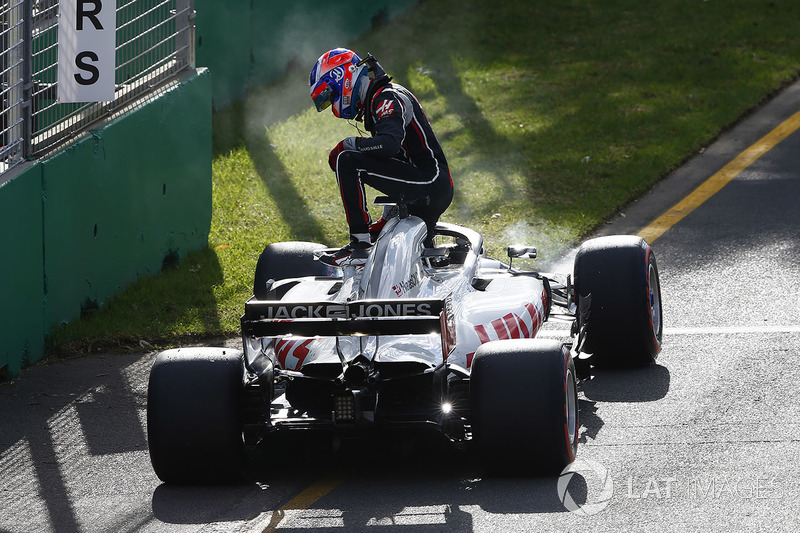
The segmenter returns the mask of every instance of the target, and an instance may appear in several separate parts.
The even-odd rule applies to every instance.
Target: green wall
[[[95,130],[53,157],[37,163],[0,187],[0,228],[4,250],[0,268],[0,364],[12,378],[22,366],[37,361],[43,354],[44,338],[53,325],[78,319],[83,306],[98,306],[139,277],[159,272],[165,256],[183,257],[188,251],[206,247],[211,217],[211,74],[204,68],[183,80],[174,88]]]
[[[38,166],[15,179],[0,186],[0,379],[18,374],[21,367],[39,358],[44,350],[43,266],[42,227],[42,198],[41,175]]]

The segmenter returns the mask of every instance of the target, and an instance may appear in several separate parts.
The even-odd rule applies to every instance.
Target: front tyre
[[[577,451],[579,422],[576,377],[575,367],[569,350],[558,341],[537,339],[515,339],[486,343],[479,347],[473,361],[470,382],[471,421],[477,459],[484,470],[505,474],[547,474],[558,473],[574,460]]]
[[[661,295],[658,269],[655,254],[651,246],[639,236],[612,236],[593,239],[585,242],[578,251],[574,265],[574,280],[578,311],[578,331],[583,330],[585,338],[580,351],[593,355],[591,359],[594,364],[604,366],[640,366],[654,362],[661,349],[663,329]]]
[[[180,484],[233,482],[240,479],[243,453],[242,426],[242,398],[244,370],[241,351],[217,348],[170,349],[159,353],[151,371],[148,388],[147,417],[148,442],[151,462],[157,476],[166,483]]]

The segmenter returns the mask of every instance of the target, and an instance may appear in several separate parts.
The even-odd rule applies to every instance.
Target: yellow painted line
[[[303,510],[309,508],[320,499],[329,493],[341,483],[344,479],[333,477],[327,477],[319,480],[293,498],[278,510],[273,512],[272,516],[268,525],[262,531],[262,533],[272,533],[276,531],[279,524],[285,516],[285,511],[290,510]]]
[[[780,142],[800,128],[800,112],[797,112],[782,123],[754,144],[745,150],[702,184],[685,198],[642,230],[638,235],[650,243],[654,241],[716,193],[743,171]]]

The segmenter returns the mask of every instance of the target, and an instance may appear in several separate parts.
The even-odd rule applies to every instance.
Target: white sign
[[[116,0],[61,0],[58,34],[59,47],[58,70],[58,101],[64,103],[109,101],[114,100],[115,76],[116,12]]]

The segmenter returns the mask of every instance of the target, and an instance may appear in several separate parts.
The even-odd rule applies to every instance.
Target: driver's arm
[[[401,148],[405,133],[405,123],[404,116],[406,109],[402,106],[399,98],[394,94],[388,91],[384,91],[372,102],[372,113],[375,118],[375,131],[372,138],[356,138],[356,147],[358,151],[368,153],[377,157],[391,158],[397,155]]]

